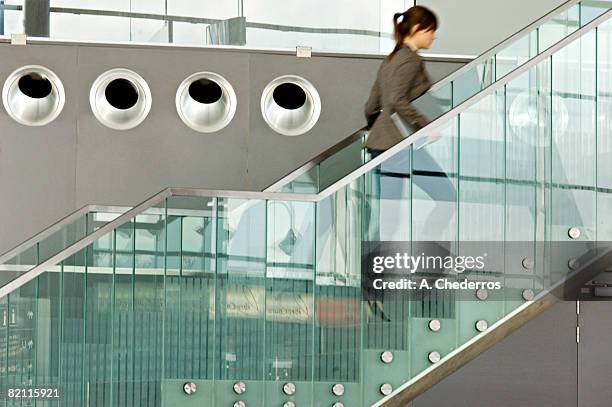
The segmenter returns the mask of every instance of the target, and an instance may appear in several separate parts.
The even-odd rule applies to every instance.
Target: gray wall
[[[362,109],[381,58],[318,56],[306,59],[284,54],[259,54],[243,51],[156,47],[134,47],[79,45],[29,45],[24,47],[0,44],[0,85],[14,69],[27,64],[44,65],[56,72],[62,80],[67,94],[67,102],[59,118],[47,126],[36,128],[20,126],[0,107],[0,254],[85,204],[133,205],[168,186],[198,187],[216,189],[261,189],[364,125]],[[89,90],[92,83],[101,72],[117,67],[125,67],[140,73],[149,83],[154,98],[149,117],[137,128],[127,131],[114,131],[103,126],[94,118],[89,105]],[[175,91],[181,81],[191,73],[205,70],[215,71],[226,77],[234,86],[238,99],[236,115],[228,127],[214,134],[200,134],[189,129],[180,121],[174,105]],[[260,95],[266,84],[278,75],[291,73],[304,76],[318,88],[323,104],[320,120],[310,132],[298,137],[281,136],[269,129],[260,115]],[[463,64],[435,62],[427,64],[434,79],[440,78]]]
[[[562,302],[538,317],[413,401],[409,407],[488,407],[492,406],[513,407],[539,407],[544,406],[567,407],[607,407],[612,405],[612,387],[610,383],[612,368],[612,355],[610,351],[612,332],[612,301],[580,301],[580,315],[576,316],[576,302]],[[580,325],[580,342],[576,343],[576,325]]]
[[[575,302],[563,302],[531,321],[525,326],[419,397],[412,403],[410,407],[488,407],[492,406],[513,407],[537,407],[544,406],[567,407],[577,407],[577,346],[575,338],[576,323]]]

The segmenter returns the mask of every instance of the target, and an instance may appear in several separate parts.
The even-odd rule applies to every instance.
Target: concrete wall
[[[318,56],[307,59],[284,54],[260,54],[242,51],[177,48],[68,45],[29,45],[24,47],[0,44],[0,84],[16,68],[29,64],[41,64],[55,71],[62,80],[67,94],[66,106],[59,118],[47,126],[36,128],[19,125],[0,107],[0,254],[85,204],[133,205],[168,186],[196,187],[218,189],[249,189],[260,190],[364,125],[363,107],[381,58]],[[116,66],[135,70],[147,80],[152,91],[153,103],[149,116],[140,126],[128,131],[116,131],[106,128],[95,119],[89,105],[89,88],[99,74]],[[231,82],[237,94],[238,105],[235,117],[228,127],[214,134],[200,134],[189,129],[180,121],[175,108],[175,93],[179,83],[191,73],[205,70],[220,73]],[[267,83],[279,75],[292,73],[303,76],[317,86],[324,106],[319,121],[311,131],[299,137],[286,137],[272,131],[263,120],[260,111],[260,95]],[[433,77],[439,79],[462,65],[462,63],[427,63]]]

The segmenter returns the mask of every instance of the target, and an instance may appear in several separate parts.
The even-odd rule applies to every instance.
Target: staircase
[[[37,405],[84,406],[402,406],[611,265],[612,253],[604,243],[612,238],[612,220],[607,216],[612,188],[608,179],[611,125],[607,119],[612,105],[612,1],[571,1],[467,65],[416,102],[433,120],[427,127],[412,135],[397,116],[396,122],[408,138],[374,159],[362,149],[365,131],[357,132],[335,148],[303,166],[263,192],[222,191],[168,188],[133,208],[87,207],[0,257],[0,355],[0,387],[61,387],[62,399],[38,401]],[[504,290],[471,292],[464,296],[435,291],[428,295],[362,300],[362,242],[371,240],[403,242],[447,241],[457,253],[475,242],[485,242],[503,254],[483,270],[468,276],[475,281],[498,281]],[[29,405],[19,400],[0,399],[0,406]]]

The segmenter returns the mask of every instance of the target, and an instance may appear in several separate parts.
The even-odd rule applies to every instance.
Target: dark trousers
[[[367,240],[379,240],[381,236],[380,224],[381,218],[379,200],[406,200],[406,205],[410,205],[408,193],[410,179],[431,198],[434,203],[434,208],[423,222],[423,230],[426,231],[427,240],[437,240],[449,223],[454,215],[448,211],[448,204],[455,205],[457,198],[457,192],[454,186],[442,168],[425,148],[413,150],[409,149],[399,152],[382,163],[374,170],[370,177],[369,186],[366,191],[365,226]],[[372,150],[368,149],[371,159],[378,157],[385,150]],[[403,225],[400,220],[393,226],[399,228],[407,228],[411,225]],[[419,215],[416,211],[412,210],[412,225]],[[385,214],[390,217],[394,214]],[[415,236],[418,240],[420,236]]]

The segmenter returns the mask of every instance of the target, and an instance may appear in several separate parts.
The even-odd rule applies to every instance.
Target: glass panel
[[[504,232],[505,242],[504,281],[507,313],[522,303],[522,290],[535,288],[533,279],[541,272],[544,259],[541,252],[542,247],[541,243],[544,239],[545,205],[543,198],[545,190],[545,158],[549,137],[549,100],[547,90],[550,90],[549,64],[545,62],[517,77],[506,86],[505,99],[506,129],[505,174],[505,209]],[[533,266],[525,268],[531,262]]]
[[[87,250],[87,267],[84,316],[85,320],[85,349],[83,361],[84,365],[84,374],[87,380],[86,387],[90,405],[100,407],[109,405],[111,401],[111,386],[113,378],[112,370],[114,365],[113,354],[113,325],[115,284],[114,271],[118,256],[115,250],[117,241],[124,246],[124,233],[116,230],[99,239]]]
[[[6,323],[8,352],[6,353],[7,373],[7,384],[12,387],[19,387],[33,385],[37,377],[44,376],[50,383],[59,384],[58,375],[58,359],[60,327],[59,322],[58,289],[59,278],[55,278],[52,283],[54,295],[43,287],[40,292],[36,279],[11,293],[7,299],[7,319]],[[45,361],[36,361],[37,355],[42,355],[45,349],[51,351],[54,355],[45,354]],[[59,277],[59,273],[52,273],[55,277]],[[53,302],[52,311],[48,303]],[[45,297],[48,299],[41,301],[41,297]],[[47,335],[40,335],[41,331]],[[56,322],[55,327],[51,321]],[[54,301],[49,297],[53,297]]]
[[[412,147],[411,146],[394,155],[364,175],[364,227],[364,240],[375,241],[403,241],[410,240],[411,234],[411,187]],[[376,157],[378,152],[370,152],[369,155],[371,159]]]
[[[534,30],[511,44],[505,48],[499,51],[496,55],[496,67],[495,78],[498,79],[504,76],[516,68],[527,62],[530,59],[537,55],[537,30]]]
[[[612,116],[612,78],[609,73],[612,72],[612,21],[609,20],[597,28],[597,159],[597,240],[604,241],[612,241],[612,215],[612,137],[607,136],[612,134],[612,121],[608,119]]]
[[[4,285],[33,267],[39,263],[38,258],[38,245],[37,244],[25,249],[17,255],[5,261],[5,263],[0,265],[0,284]]]
[[[71,222],[66,224],[59,230],[31,245],[22,249],[18,254],[4,261],[0,265],[0,286],[4,285],[18,276],[49,259],[117,217],[120,213],[101,213],[91,212],[77,218]]]
[[[51,386],[60,386],[62,383],[60,379],[61,366],[62,304],[62,285],[61,278],[62,264],[51,268],[44,273],[9,295],[8,302],[17,306],[21,300],[29,297],[33,302],[27,309],[34,312],[32,320],[36,322],[36,338],[33,342],[32,350],[36,349],[36,359],[34,365],[38,384],[47,384]],[[9,338],[17,340],[17,337],[11,338],[11,329],[9,325]],[[9,359],[9,367],[16,362]]]
[[[164,212],[164,203],[135,218],[135,230],[134,239],[135,257],[133,274],[132,278],[133,300],[129,314],[125,320],[130,322],[126,332],[132,339],[128,340],[128,347],[131,347],[133,368],[128,372],[129,380],[133,383],[127,390],[127,405],[156,405],[161,398],[161,389],[159,384],[162,376],[162,363],[163,359],[159,357],[159,351],[161,340],[164,336],[163,325],[164,275],[166,247],[166,216]]]
[[[330,157],[324,160],[320,163],[318,172],[319,176],[319,180],[318,191],[322,191],[326,188],[361,166],[364,161],[364,152],[363,147],[364,139],[361,137]]]
[[[433,106],[429,109],[423,106],[420,106],[420,110],[429,118],[432,120],[438,117],[442,114],[450,110],[453,106],[452,101],[453,83],[449,82],[435,90],[428,92],[433,98]],[[425,98],[420,98],[415,101],[416,104],[422,100],[425,101]]]
[[[218,380],[216,385],[218,390],[217,405],[233,404],[239,398],[231,389],[235,380],[243,380],[249,390],[241,399],[246,403],[255,405],[263,404],[263,389],[253,382],[263,380],[267,357],[264,353],[266,303],[265,290],[266,256],[266,202],[257,200],[227,199],[218,199],[217,204],[217,263],[216,302],[220,306],[215,314],[215,322],[217,343],[216,356],[217,363],[215,376]]]
[[[612,6],[612,1],[608,0],[584,0],[580,2],[580,25],[583,26],[587,24],[604,13],[608,11]]]
[[[57,232],[43,240],[38,244],[39,248],[38,261],[41,262],[45,261],[65,248],[71,245],[85,236],[87,232],[87,219],[85,215],[67,225]]]
[[[485,241],[498,242],[503,240],[503,227],[498,220],[503,218],[504,190],[503,186],[504,172],[504,113],[503,92],[498,92],[484,98],[462,114],[460,119],[459,158],[459,240]]]
[[[16,33],[24,33],[23,21],[24,17],[23,8],[24,4],[24,0],[4,0],[0,6],[0,36],[5,35],[7,36]]]
[[[167,263],[164,295],[164,279],[158,281],[160,300],[165,302],[166,330],[164,344],[165,362],[163,378],[173,378],[212,379],[214,363],[214,334],[216,246],[215,198],[205,198],[176,196],[167,199]]]
[[[455,241],[457,237],[457,219],[455,215],[457,211],[457,187],[458,155],[459,139],[456,119],[433,131],[428,144],[413,150],[412,158],[412,212],[419,215],[412,218],[412,239],[419,241]]]
[[[81,405],[86,404],[85,391],[85,381],[83,375],[84,363],[84,341],[85,271],[87,250],[83,250],[65,260],[62,272],[61,311],[61,331],[60,356],[60,378],[64,392],[63,402],[67,405]]]
[[[265,380],[271,382],[266,385],[266,401],[272,405],[281,405],[287,397],[279,390],[288,380],[301,387],[311,384],[313,372],[313,360],[314,282],[314,272],[315,204],[272,200],[267,202],[267,262],[265,292]],[[312,395],[306,392],[296,393],[294,402],[306,405],[312,403]]]
[[[341,401],[346,405],[362,405],[360,383],[363,375],[361,354],[362,344],[362,313],[360,264],[362,219],[361,213],[364,202],[364,185],[362,177],[334,194],[317,203],[316,214],[316,256],[314,350],[314,400],[316,405],[330,405],[337,401]],[[335,383],[343,384],[345,391],[343,396],[335,397],[330,390]]]
[[[538,29],[538,51],[541,52],[545,50],[579,28],[580,22],[580,5],[577,4],[562,12],[543,24]]]
[[[495,59],[492,57],[479,63],[479,64],[463,73],[453,81],[453,107],[458,105],[477,93],[482,89],[491,84],[495,79]]]
[[[133,398],[134,368],[134,352],[135,348],[133,327],[134,323],[133,313],[135,300],[134,273],[136,254],[135,248],[138,218],[135,218],[115,230],[115,241],[116,253],[113,290],[113,311],[111,325],[112,334],[111,345],[112,364],[111,389],[111,405],[127,407]]]
[[[289,182],[280,188],[278,192],[310,193],[317,193],[319,189],[319,166],[317,165],[312,168]]]
[[[581,231],[580,239],[591,240],[595,239],[595,165],[596,159],[595,102],[595,32],[591,31],[552,56],[552,140],[551,157],[552,163],[553,238],[567,238],[568,230],[572,227],[579,227]]]

